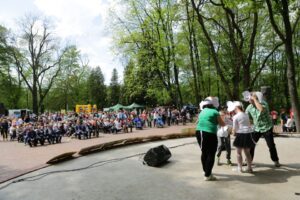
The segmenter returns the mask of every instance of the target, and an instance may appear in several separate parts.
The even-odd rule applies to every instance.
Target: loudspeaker
[[[144,164],[148,164],[146,165],[151,166],[155,167],[159,166],[163,164],[171,157],[171,153],[168,148],[164,145],[160,145],[160,146],[155,147],[148,150],[144,157]]]

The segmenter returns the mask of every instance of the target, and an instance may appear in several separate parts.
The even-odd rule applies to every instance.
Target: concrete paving
[[[7,142],[0,141],[0,150],[1,154],[0,165],[0,183],[4,182],[10,179],[41,168],[49,166],[46,163],[47,161],[56,156],[62,154],[66,152],[77,152],[81,149],[87,147],[123,139],[152,136],[156,135],[161,136],[169,134],[177,133],[181,133],[183,128],[190,128],[196,126],[193,124],[188,124],[184,126],[181,125],[162,128],[146,128],[143,130],[135,130],[134,128],[132,133],[106,134],[100,134],[100,138],[94,138],[86,140],[71,139],[67,137],[63,138],[62,143],[58,144],[41,146],[31,148],[27,146],[24,146],[24,143],[12,142],[9,141]]]
[[[219,180],[212,182],[203,181],[200,158],[201,153],[195,138],[190,138],[162,141],[129,146],[93,154],[42,169],[18,178],[12,181],[16,181],[25,178],[23,182],[17,182],[7,186],[10,181],[0,185],[0,200],[33,200],[38,199],[49,200],[57,199],[72,200],[87,199],[92,200],[96,199],[115,200],[143,200],[194,199],[269,199],[280,200],[285,199],[289,200],[300,199],[295,193],[300,193],[300,159],[299,155],[300,149],[300,137],[276,137],[275,139],[282,167],[275,168],[270,158],[266,144],[263,138],[258,142],[255,158],[254,174],[239,173],[232,171],[232,166],[223,165],[214,167],[213,172]],[[160,144],[164,144],[169,147],[185,144],[176,148],[171,148],[172,156],[167,164],[159,168],[148,167],[142,164],[142,157],[138,156],[122,159],[129,156],[147,152],[147,150]],[[63,171],[59,173],[57,171],[83,168],[87,166],[92,166],[87,169],[68,172]],[[236,164],[236,152],[233,147],[232,154],[232,161]],[[225,152],[223,152],[221,161],[225,161]],[[42,173],[52,173],[46,176]]]

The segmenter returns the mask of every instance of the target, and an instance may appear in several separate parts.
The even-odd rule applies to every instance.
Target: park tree
[[[66,51],[62,57],[60,62],[61,68],[60,72],[57,77],[54,83],[52,88],[47,96],[47,100],[46,105],[48,109],[55,110],[59,110],[61,109],[70,110],[74,108],[76,104],[81,103],[86,104],[88,100],[87,93],[87,79],[89,72],[88,62],[75,45],[71,45]]]
[[[13,70],[13,66],[10,64],[13,62],[13,58],[8,53],[10,49],[8,46],[9,36],[9,32],[5,27],[1,26],[0,27],[0,94],[1,92],[0,98],[0,102],[2,102],[9,108],[19,108],[20,104],[20,99],[22,95],[23,91],[21,86],[22,82],[19,75],[14,75]]]
[[[264,34],[260,34],[263,30],[263,19],[258,16],[265,16],[265,12],[262,9],[262,3],[256,0],[248,1],[241,1],[237,0],[231,1],[222,0],[218,1],[208,0],[201,0],[199,1],[191,0],[191,4],[197,15],[197,19],[206,40],[206,44],[209,49],[210,54],[214,63],[215,69],[230,99],[238,99],[242,90],[246,90],[253,87],[257,78],[266,66],[265,64],[276,49],[282,45],[282,43],[278,43],[266,52],[263,46],[259,48],[256,46],[258,45],[257,38],[261,39]],[[261,51],[264,56],[261,59],[261,66],[257,66],[253,64],[254,55]]]
[[[155,98],[158,94],[155,93],[157,86],[154,86],[153,83],[151,72],[148,71],[149,67],[137,67],[135,62],[131,61],[129,61],[124,70],[124,83],[123,81],[121,96],[122,94],[122,103],[126,105],[128,105],[134,102],[139,104],[148,105],[155,105],[158,103]]]
[[[289,94],[291,98],[291,103],[294,114],[296,125],[297,130],[300,130],[300,116],[299,97],[297,89],[296,74],[296,66],[294,50],[293,44],[294,36],[295,29],[300,19],[300,10],[298,1],[290,1],[286,0],[274,1],[266,0],[270,21],[274,30],[284,45],[285,52],[287,64],[287,74],[286,72],[287,77],[288,87]],[[294,16],[291,20],[291,15],[292,13]]]
[[[120,101],[120,92],[121,87],[119,81],[118,72],[116,68],[114,68],[112,72],[112,76],[111,78],[109,87],[108,92],[108,103],[109,105],[113,105],[119,103]]]
[[[97,67],[92,69],[90,74],[88,78],[88,85],[89,99],[90,103],[95,104],[100,108],[102,108],[102,109],[106,106],[107,94],[107,89],[105,84],[105,80],[104,76],[100,67],[99,66]]]
[[[66,49],[61,50],[58,45],[58,41],[54,36],[50,22],[44,18],[31,15],[27,15],[19,21],[20,28],[20,34],[15,35],[10,44],[10,54],[13,58],[13,63],[15,66],[17,71],[22,78],[30,92],[32,96],[32,104],[33,112],[37,114],[43,110],[43,103],[46,96],[51,88],[61,69],[61,64],[60,66],[61,59]]]
[[[131,56],[131,61],[135,63],[136,72],[147,72],[136,78],[144,79],[147,75],[145,84],[148,84],[154,87],[146,86],[147,90],[147,96],[153,95],[153,90],[155,86],[157,90],[163,90],[166,95],[165,103],[171,103],[179,106],[182,105],[182,99],[180,83],[180,66],[178,65],[177,54],[177,41],[175,29],[178,22],[178,9],[177,2],[172,0],[167,0],[163,1],[159,0],[145,1],[135,1],[131,0],[126,2],[127,10],[128,10],[123,17],[115,16],[116,20],[113,26],[116,32],[125,32],[122,37],[117,37],[116,42],[125,57]],[[130,51],[131,51],[130,55],[126,55]]]
[[[188,43],[188,49],[190,61],[189,65],[192,73],[191,78],[192,76],[192,86],[194,89],[195,98],[196,102],[200,102],[201,100],[201,96],[205,94],[205,90],[203,76],[200,59],[199,47],[197,39],[196,17],[195,11],[190,6],[190,4],[188,0],[184,0],[182,6],[186,8],[185,9],[186,23],[182,26],[183,32],[184,37]],[[201,87],[202,85],[202,89],[201,91]]]
[[[123,4],[124,12],[119,15],[114,14],[112,28],[116,36],[114,40],[116,50],[122,57],[126,66],[124,72],[124,83],[122,91],[128,101],[140,100],[144,97],[152,97],[153,102],[160,104],[170,104],[179,105],[179,101],[198,103],[204,97],[208,95],[218,95],[223,103],[229,99],[240,99],[242,90],[253,89],[258,90],[261,86],[268,85],[272,86],[273,96],[271,104],[271,108],[289,107],[290,93],[286,92],[289,87],[285,78],[288,73],[284,43],[277,35],[270,22],[269,13],[265,1],[249,0],[245,1],[237,0],[185,0],[177,1],[165,0],[137,1],[128,0]],[[300,31],[296,28],[298,19],[292,9],[290,13],[293,18],[294,51],[296,66],[299,65],[299,51]],[[296,82],[296,88],[300,86],[299,76],[300,70],[296,68],[295,72]],[[284,28],[284,22],[276,15],[275,20],[279,25],[280,29]],[[296,10],[295,1],[290,1],[290,8]]]

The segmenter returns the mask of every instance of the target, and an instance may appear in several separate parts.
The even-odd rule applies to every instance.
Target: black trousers
[[[202,152],[201,159],[203,170],[205,172],[205,176],[208,177],[211,175],[213,166],[214,166],[215,156],[217,149],[218,142],[216,134],[209,133],[204,131],[196,131],[196,136],[197,140]]]
[[[274,162],[279,160],[275,143],[274,144],[273,128],[271,128],[271,129],[265,132],[254,132],[252,135],[253,140],[257,143],[261,137],[262,136],[264,136],[266,142],[269,149],[270,155],[271,158]],[[250,153],[252,157],[253,160],[254,156],[255,147],[254,147],[250,149]]]
[[[1,135],[3,136],[3,140],[8,138],[8,129],[1,129]]]

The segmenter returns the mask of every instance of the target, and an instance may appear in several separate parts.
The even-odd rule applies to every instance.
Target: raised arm
[[[251,99],[251,100],[254,104],[257,109],[261,112],[265,111],[264,110],[264,107],[262,105],[258,100],[257,96],[254,94],[252,94]]]

